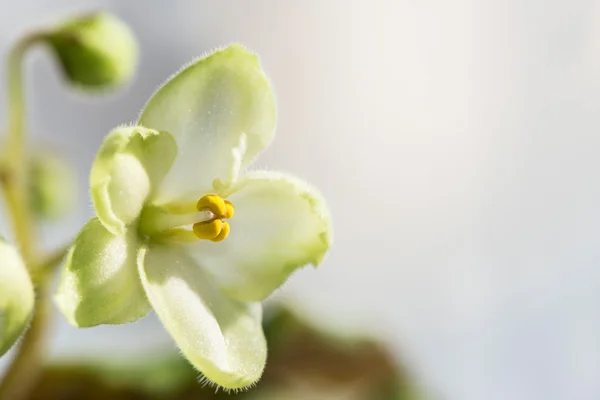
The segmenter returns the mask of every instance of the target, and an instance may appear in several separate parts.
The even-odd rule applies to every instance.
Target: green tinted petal
[[[210,279],[194,261],[177,247],[157,246],[148,249],[144,257],[139,258],[140,275],[148,297],[157,315],[189,361],[212,382],[227,388],[242,388],[255,382],[260,378],[266,361],[266,344],[261,324],[262,310],[259,303],[246,303],[230,299],[213,285]]]
[[[101,324],[119,324],[134,321],[146,315],[150,308],[139,278],[136,265],[138,246],[134,233],[123,235],[112,235],[97,218],[93,218],[82,229],[68,255],[55,299],[58,307],[72,325],[86,327]]]
[[[218,178],[226,184],[237,176],[238,171],[248,165],[256,155],[270,143],[274,135],[276,120],[275,99],[269,82],[261,68],[258,56],[239,45],[231,45],[193,63],[177,74],[155,93],[143,110],[138,124],[155,129],[167,131],[175,137],[180,153],[159,194],[159,200],[197,200],[198,196],[211,191],[213,179]]]
[[[34,304],[34,289],[28,273],[19,254],[16,249],[9,245],[4,240],[0,239],[0,356],[10,349],[26,327],[32,313]]]
[[[105,139],[97,155],[91,170],[90,182],[92,198],[97,215],[107,229],[116,234],[123,234],[126,226],[138,217],[145,202],[162,180],[170,168],[177,153],[176,143],[168,133],[151,130],[140,127],[121,127],[112,131]]]
[[[199,241],[185,246],[200,264],[206,267],[222,289],[231,296],[246,301],[258,301],[263,299],[282,284],[298,268],[308,264],[318,265],[331,245],[332,237],[332,228],[330,214],[324,199],[316,190],[303,181],[285,174],[270,172],[253,172],[242,177],[231,190],[228,198],[235,206],[235,215],[228,221],[231,229],[228,237],[221,242]]]

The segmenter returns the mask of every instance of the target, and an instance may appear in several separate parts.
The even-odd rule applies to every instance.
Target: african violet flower
[[[261,324],[262,313],[260,302],[282,284],[295,269],[310,263],[318,265],[331,243],[331,222],[325,202],[315,190],[300,180],[281,173],[244,170],[273,139],[276,119],[274,95],[255,55],[238,45],[232,45],[192,64],[173,77],[147,103],[136,126],[117,128],[107,136],[93,165],[90,178],[92,198],[97,215],[84,226],[69,253],[56,299],[59,307],[72,324],[82,327],[100,324],[117,324],[137,320],[153,308],[186,357],[211,381],[228,388],[241,388],[259,380],[265,364],[266,346]]]

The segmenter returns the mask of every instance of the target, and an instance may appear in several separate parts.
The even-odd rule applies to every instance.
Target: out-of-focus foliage
[[[70,400],[75,399],[98,400],[103,399],[126,400],[202,400],[206,399],[259,400],[412,400],[423,399],[415,393],[409,376],[399,366],[385,346],[375,340],[343,337],[321,331],[285,307],[276,307],[266,315],[264,327],[269,345],[269,358],[263,378],[256,387],[246,392],[231,394],[198,384],[199,376],[182,357],[175,355],[150,362],[146,360],[117,365],[102,364],[49,366],[46,370],[39,384],[30,400]]]
[[[0,356],[7,352],[16,341],[26,327],[34,307],[34,288],[22,259],[16,248],[6,242],[0,236]]]
[[[30,198],[32,210],[38,218],[46,220],[56,220],[68,214],[76,203],[77,194],[76,179],[74,172],[69,164],[57,154],[50,152],[46,152],[38,151],[31,157],[29,182],[30,184]]]

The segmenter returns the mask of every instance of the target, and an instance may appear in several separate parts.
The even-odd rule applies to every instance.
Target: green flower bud
[[[10,349],[23,331],[29,321],[34,305],[34,291],[33,286],[27,271],[19,254],[12,246],[8,244],[2,239],[0,239],[0,357]]]
[[[47,41],[56,53],[67,79],[73,84],[90,89],[105,88],[122,84],[131,78],[137,66],[138,54],[137,42],[130,28],[122,21],[115,16],[105,12],[99,12],[72,19],[59,26],[55,30],[47,32],[45,36]]]
[[[38,218],[50,220],[54,220],[64,216],[73,209],[76,202],[77,192],[75,174],[69,165],[57,155],[52,153],[42,153],[40,152],[32,157],[30,164],[30,174],[29,178],[31,207]]]

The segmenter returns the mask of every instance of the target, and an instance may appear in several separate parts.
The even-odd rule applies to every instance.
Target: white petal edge
[[[299,179],[283,173],[260,171],[245,174],[233,187],[227,189],[220,195],[228,197],[235,207],[235,215],[228,221],[231,228],[229,236],[221,242],[200,241],[185,245],[186,250],[202,265],[206,267],[221,288],[231,296],[244,301],[259,301],[264,299],[285,282],[295,270],[308,264],[317,266],[322,260],[332,243],[332,226],[330,214],[324,199],[316,189]]]
[[[235,180],[240,169],[244,169],[273,139],[276,125],[276,111],[275,98],[269,82],[261,67],[259,57],[238,44],[218,50],[188,65],[166,82],[149,100],[142,112],[138,124],[169,132],[176,139],[179,150],[178,156],[155,201],[161,203],[175,200],[186,201],[198,200],[199,195],[212,191],[212,183],[216,178],[227,184]]]
[[[137,254],[138,244],[134,232],[129,232],[125,235],[114,235],[105,228],[98,218],[92,218],[82,229],[69,252],[62,274],[55,300],[58,308],[71,324],[78,327],[87,327],[103,324],[120,324],[134,321],[146,315],[151,308],[140,281],[137,269]]]
[[[260,303],[245,303],[229,298],[212,284],[210,277],[187,255],[178,248],[167,246],[154,246],[141,251],[138,265],[141,278],[148,297],[156,313],[187,359],[210,381],[228,389],[241,389],[253,384],[260,379],[266,362],[266,342],[262,328],[262,309]]]

